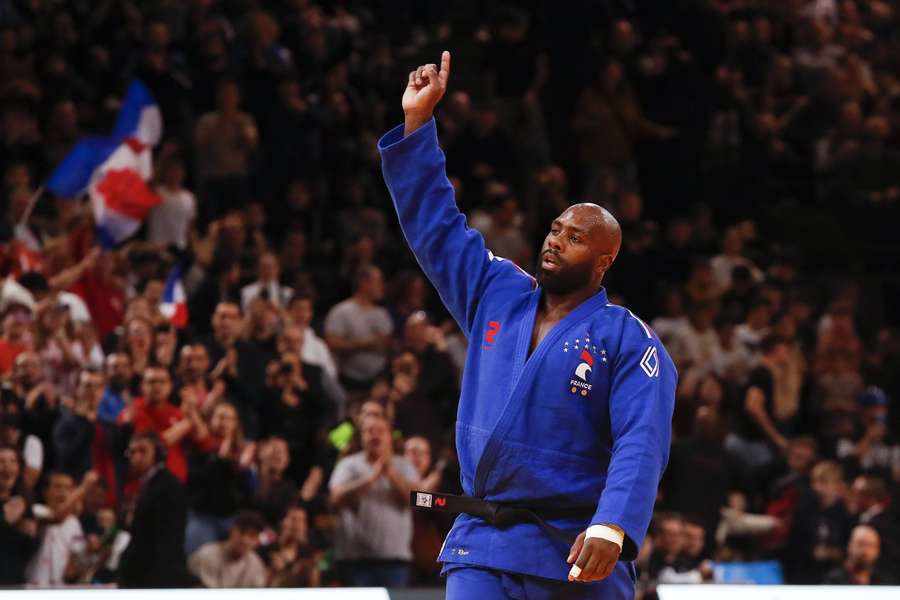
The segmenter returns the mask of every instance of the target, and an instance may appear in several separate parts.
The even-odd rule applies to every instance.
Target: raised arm
[[[382,158],[382,170],[405,236],[420,265],[441,296],[444,303],[464,332],[468,334],[480,299],[491,278],[506,273],[529,287],[532,280],[507,261],[495,257],[486,250],[482,236],[467,226],[466,220],[456,206],[453,188],[446,175],[444,155],[438,144],[433,112],[436,105],[445,93],[450,71],[450,53],[445,51],[442,56],[440,71],[434,64],[422,66],[409,74],[408,84],[402,100],[405,122],[383,136],[378,145]]]

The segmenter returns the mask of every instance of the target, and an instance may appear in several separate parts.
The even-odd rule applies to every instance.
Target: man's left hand
[[[603,580],[610,575],[618,560],[621,550],[618,545],[605,539],[595,538],[585,539],[585,532],[581,532],[577,538],[570,551],[567,562],[578,567],[575,571],[580,572],[576,578],[570,572],[569,581],[587,582]]]

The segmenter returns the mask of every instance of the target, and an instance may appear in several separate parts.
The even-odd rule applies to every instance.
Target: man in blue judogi
[[[379,140],[384,175],[406,238],[426,274],[469,341],[455,434],[465,500],[492,506],[525,507],[544,519],[498,524],[464,511],[457,519],[438,557],[447,576],[447,599],[633,598],[635,578],[633,563],[648,527],[659,481],[668,458],[677,374],[670,357],[654,332],[627,309],[609,303],[601,281],[620,249],[621,229],[611,214],[595,204],[574,204],[555,220],[542,246],[536,280],[506,259],[493,255],[456,207],[432,113],[447,87],[451,55],[444,51],[440,65],[425,65],[412,72],[402,102],[406,121]],[[554,534],[571,531],[572,544]]]

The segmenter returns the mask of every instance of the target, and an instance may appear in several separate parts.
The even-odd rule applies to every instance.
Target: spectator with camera
[[[316,377],[315,369],[319,370],[318,378],[321,382],[322,389],[329,402],[326,412],[327,419],[339,419],[343,417],[346,409],[346,393],[337,379],[337,372],[331,355],[325,342],[316,336],[312,328],[302,323],[308,323],[305,316],[299,320],[289,316],[277,341],[278,354],[292,353],[300,355],[301,365],[307,368],[312,367],[311,377]],[[312,346],[308,341],[308,335],[313,337]],[[309,299],[300,299],[304,304]],[[308,309],[300,309],[304,312]],[[310,312],[307,318],[311,318]]]
[[[280,437],[288,441],[290,456],[290,465],[288,476],[299,483],[304,481],[315,460],[319,429],[318,425],[325,413],[326,406],[321,381],[321,369],[301,362],[296,353],[286,351],[276,360],[271,361],[266,369],[267,383],[260,415],[263,435]]]
[[[386,412],[396,427],[404,436],[421,435],[429,439],[442,440],[449,411],[439,397],[425,395],[423,388],[422,366],[414,353],[407,351],[397,353],[392,359],[386,402]]]
[[[241,288],[241,304],[244,311],[249,310],[251,303],[255,298],[260,297],[267,299],[277,308],[285,308],[293,295],[293,289],[280,283],[281,268],[278,257],[273,252],[266,252],[260,256],[257,266],[257,280]]]

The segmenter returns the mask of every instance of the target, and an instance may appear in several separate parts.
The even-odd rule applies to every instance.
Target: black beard
[[[547,293],[557,296],[567,295],[590,286],[592,271],[592,265],[584,264],[571,266],[565,265],[560,265],[560,269],[555,272],[550,272],[543,269],[539,263],[536,270],[538,283]]]

